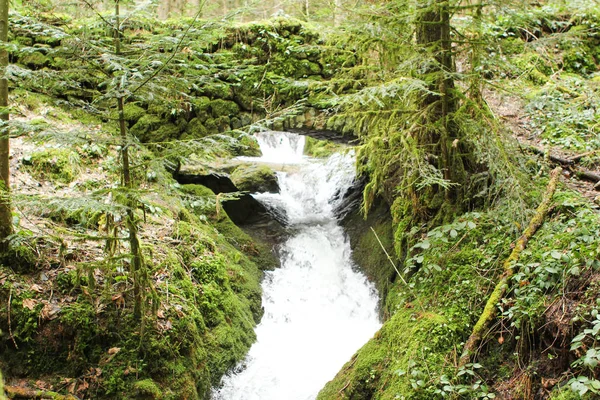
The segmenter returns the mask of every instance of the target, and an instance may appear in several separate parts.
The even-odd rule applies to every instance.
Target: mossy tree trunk
[[[9,196],[10,182],[9,156],[10,150],[8,123],[9,118],[8,107],[8,83],[5,74],[8,63],[8,53],[6,49],[0,49],[0,119],[3,123],[3,127],[0,131],[0,253],[5,252],[8,247],[7,238],[12,232],[12,220],[10,200]],[[0,41],[6,43],[8,39],[8,22],[9,0],[0,0]]]
[[[425,149],[427,161],[438,170],[448,184],[444,187],[436,186],[429,188],[426,193],[415,193],[414,197],[422,202],[421,206],[428,216],[444,213],[447,217],[451,217],[450,209],[459,212],[465,199],[463,190],[468,178],[469,168],[474,157],[471,151],[463,147],[460,130],[453,120],[453,115],[458,107],[458,102],[453,75],[455,69],[451,36],[450,7],[448,0],[435,0],[431,2],[423,1],[417,9],[416,24],[416,37],[417,47],[425,54],[426,66],[423,77],[429,84],[429,93],[424,96],[421,102],[425,117],[417,137],[418,147]]]

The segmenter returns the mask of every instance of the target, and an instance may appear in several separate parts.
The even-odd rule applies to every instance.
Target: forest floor
[[[506,91],[496,90],[486,90],[484,95],[487,103],[491,109],[518,142],[520,149],[523,153],[532,153],[527,148],[534,147],[549,153],[565,159],[578,156],[583,152],[575,152],[560,146],[550,146],[546,144],[544,139],[539,135],[539,131],[535,131],[530,128],[530,118],[524,110],[526,101],[520,96]],[[600,213],[600,187],[594,188],[598,184],[587,180],[579,178],[568,168],[563,171],[564,181],[568,187],[578,192],[592,203],[592,208]],[[595,155],[596,159],[600,159],[600,149],[588,155]],[[539,157],[544,158],[541,154]],[[599,169],[596,173],[600,173]]]

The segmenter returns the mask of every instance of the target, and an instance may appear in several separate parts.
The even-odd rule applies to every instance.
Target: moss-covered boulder
[[[146,110],[139,106],[135,104],[126,104],[124,107],[123,111],[125,120],[129,122],[136,122],[146,114]]]
[[[219,99],[210,102],[210,107],[213,118],[217,118],[225,116],[229,117],[238,115],[240,111],[239,106],[235,102]]]
[[[203,123],[201,119],[196,117],[191,120],[187,125],[185,131],[181,137],[182,140],[197,139],[207,136],[209,132]]]
[[[30,68],[35,70],[44,68],[50,64],[50,59],[39,51],[34,51],[36,52],[29,53],[22,56],[19,60],[20,63]]]
[[[151,114],[144,114],[131,128],[130,133],[138,138],[141,142],[162,142],[177,139],[180,135],[182,131],[181,127],[172,123],[167,123],[159,116]]]
[[[255,193],[256,192],[263,192],[278,193],[280,189],[278,183],[276,174],[272,169],[265,165],[241,165],[233,171],[231,178],[234,184],[241,190]]]

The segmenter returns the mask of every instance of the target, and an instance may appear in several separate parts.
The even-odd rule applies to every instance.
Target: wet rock
[[[265,192],[274,193],[279,193],[280,190],[276,174],[272,169],[265,165],[241,165],[234,170],[231,176],[233,183],[241,190],[253,193],[261,193]]]
[[[284,216],[276,216],[271,212],[261,203],[249,194],[245,193],[235,200],[222,201],[223,208],[234,223],[239,226],[258,224],[273,224],[283,226]],[[192,172],[184,168],[174,174],[175,179],[181,184],[196,184],[205,186],[212,190],[215,194],[240,192],[240,189],[233,182],[229,176],[224,174],[212,173],[200,174]]]

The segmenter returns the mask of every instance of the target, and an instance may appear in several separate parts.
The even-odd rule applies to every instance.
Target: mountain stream
[[[251,348],[245,360],[223,379],[221,387],[213,392],[213,400],[314,400],[319,391],[381,326],[377,311],[378,295],[374,287],[352,263],[350,244],[332,212],[354,179],[354,157],[352,153],[343,154],[337,153],[322,161],[303,156],[305,137],[282,132],[263,132],[257,136],[263,155],[259,158],[245,158],[246,161],[273,163],[279,171],[277,175],[281,190],[279,194],[259,193],[252,195],[267,207],[285,213],[289,226],[290,236],[280,247],[281,268],[266,272],[262,283],[264,315],[260,324],[256,327],[257,341]]]

